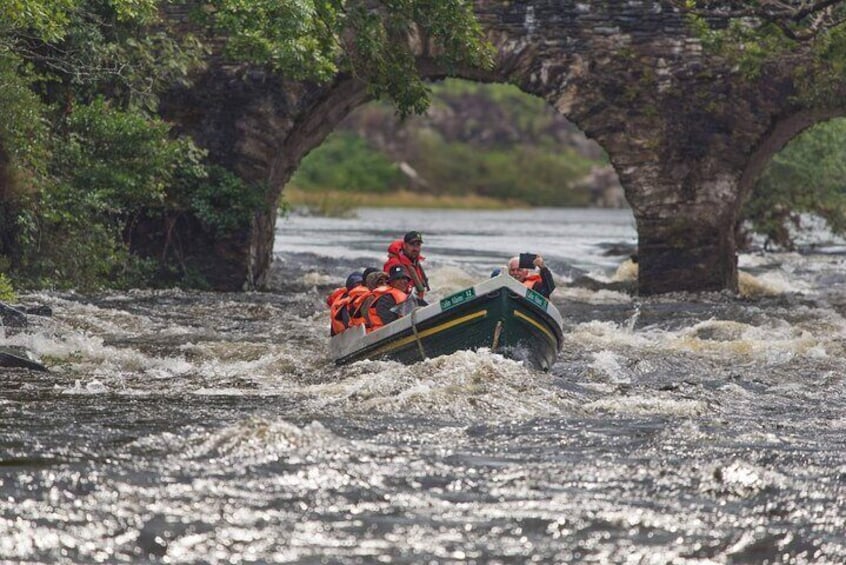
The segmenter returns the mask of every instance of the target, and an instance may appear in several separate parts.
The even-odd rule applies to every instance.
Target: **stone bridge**
[[[476,0],[476,12],[498,54],[492,71],[453,71],[450,76],[488,82],[508,82],[547,101],[606,150],[618,174],[637,222],[640,266],[638,286],[641,294],[681,291],[737,290],[737,269],[735,232],[740,206],[766,162],[793,136],[819,121],[843,115],[843,107],[810,107],[797,104],[794,71],[805,63],[799,56],[750,78],[705,50],[681,14],[660,0]],[[369,100],[363,84],[343,74],[327,85],[297,83],[253,69],[211,65],[190,90],[174,92],[164,100],[163,113],[207,148],[214,159],[251,182],[265,187],[265,207],[257,212],[250,228],[227,240],[194,239],[185,259],[220,289],[260,288],[265,285],[270,263],[279,194],[305,154],[318,145],[350,111]],[[420,67],[427,78],[438,79],[448,75],[423,51],[419,55]]]

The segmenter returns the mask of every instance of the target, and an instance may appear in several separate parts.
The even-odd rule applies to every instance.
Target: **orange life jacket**
[[[400,290],[388,285],[384,285],[374,289],[370,295],[373,299],[368,301],[369,305],[367,309],[367,320],[368,332],[377,329],[385,324],[376,311],[375,304],[382,296],[389,294],[393,296],[396,304],[400,304],[406,300],[408,295]]]
[[[346,287],[339,287],[332,291],[326,300],[327,306],[331,307],[334,302],[344,294],[347,292]]]
[[[341,315],[341,309],[345,304],[345,299],[348,292],[346,287],[341,287],[334,290],[327,299],[327,304],[330,310],[330,335],[334,336],[344,331],[347,327]]]
[[[426,258],[421,255],[414,261],[403,252],[403,239],[392,241],[388,248],[388,258],[383,267],[384,272],[389,273],[392,266],[398,265],[403,266],[409,276],[409,283],[406,289],[406,293],[409,294],[416,289],[418,297],[422,298],[426,290],[429,290],[428,279],[420,262]]]
[[[539,274],[531,273],[521,283],[528,288],[535,290],[535,285],[542,282],[542,278]]]
[[[360,309],[364,301],[371,293],[370,289],[363,285],[359,285],[350,290],[345,300],[347,309],[349,314],[349,320],[350,326],[360,325],[364,325],[366,320]]]

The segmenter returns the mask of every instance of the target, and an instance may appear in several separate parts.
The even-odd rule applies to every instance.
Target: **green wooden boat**
[[[562,318],[556,307],[540,294],[524,286],[506,274],[502,274],[424,307],[419,307],[395,321],[367,334],[362,326],[353,327],[331,338],[329,349],[331,358],[338,364],[345,364],[365,359],[388,359],[410,364],[426,359],[459,351],[486,348],[510,358],[523,361],[536,368],[547,370],[553,365],[562,346]]]

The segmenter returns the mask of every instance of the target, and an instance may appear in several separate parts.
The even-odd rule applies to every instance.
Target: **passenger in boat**
[[[356,295],[350,303],[348,308],[350,313],[350,326],[367,325],[367,313],[372,303],[376,299],[373,295],[372,291],[380,286],[387,285],[388,279],[388,274],[376,269],[369,268],[364,270],[372,269],[365,278],[364,291]]]
[[[327,299],[327,304],[330,310],[330,335],[334,336],[348,328],[350,324],[350,319],[348,309],[350,291],[362,284],[363,280],[361,273],[355,272],[349,274],[345,282],[345,286],[337,288],[331,293]]]
[[[421,254],[423,239],[422,234],[417,231],[410,231],[404,235],[403,239],[393,241],[388,248],[388,258],[383,267],[384,272],[390,273],[393,266],[403,266],[409,279],[405,291],[408,295],[414,290],[417,296],[422,299],[426,291],[430,290],[428,279],[420,263],[425,259]]]
[[[555,284],[551,272],[545,265],[541,255],[536,255],[532,263],[535,268],[539,271],[536,273],[530,272],[528,268],[520,268],[520,257],[512,257],[508,263],[508,269],[509,275],[516,279],[524,285],[533,290],[548,298],[555,288]]]
[[[409,296],[405,291],[409,283],[409,278],[404,267],[400,265],[395,265],[390,272],[387,283],[374,289],[371,294],[373,298],[365,314],[367,321],[368,331],[374,330],[399,318],[402,315],[396,312],[396,307],[406,301]]]
[[[363,278],[366,286],[367,280],[371,273],[379,273],[383,272],[378,268],[374,267],[368,267],[363,270],[362,275]],[[387,274],[384,275],[387,276]]]

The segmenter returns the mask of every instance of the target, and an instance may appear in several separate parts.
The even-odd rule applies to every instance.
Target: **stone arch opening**
[[[778,123],[764,139],[745,169],[741,184],[742,211],[738,227],[739,240],[746,246],[761,245],[767,247],[793,249],[796,237],[804,230],[822,228],[815,221],[807,222],[813,216],[837,230],[842,221],[842,192],[845,184],[836,168],[842,161],[842,140],[846,132],[846,118],[842,112],[828,111],[802,112]]]
[[[742,198],[748,197],[755,183],[759,179],[767,164],[771,162],[774,156],[780,151],[792,140],[806,130],[816,125],[832,119],[846,116],[846,111],[839,109],[826,108],[799,111],[779,121],[763,136],[761,141],[748,160],[742,175],[739,186]]]
[[[332,132],[291,172],[293,176],[284,191],[294,194],[294,204],[316,204],[317,198],[308,199],[308,193],[338,191],[345,188],[353,192],[387,192],[405,188],[430,197],[479,197],[479,206],[496,201],[534,206],[605,207],[628,208],[618,177],[603,149],[544,100],[508,84],[459,79],[446,79],[432,84],[432,105],[426,114],[401,121],[387,103],[371,102],[352,109],[347,117],[333,125]],[[351,145],[350,139],[361,141],[384,161],[390,161],[397,169],[397,175],[390,179],[379,179],[383,186],[355,187],[331,187],[324,184],[338,181],[337,176],[326,173],[333,165],[340,169],[350,165],[343,162],[345,145]],[[331,153],[331,159],[324,157],[323,153]],[[353,169],[347,175],[357,176]]]

